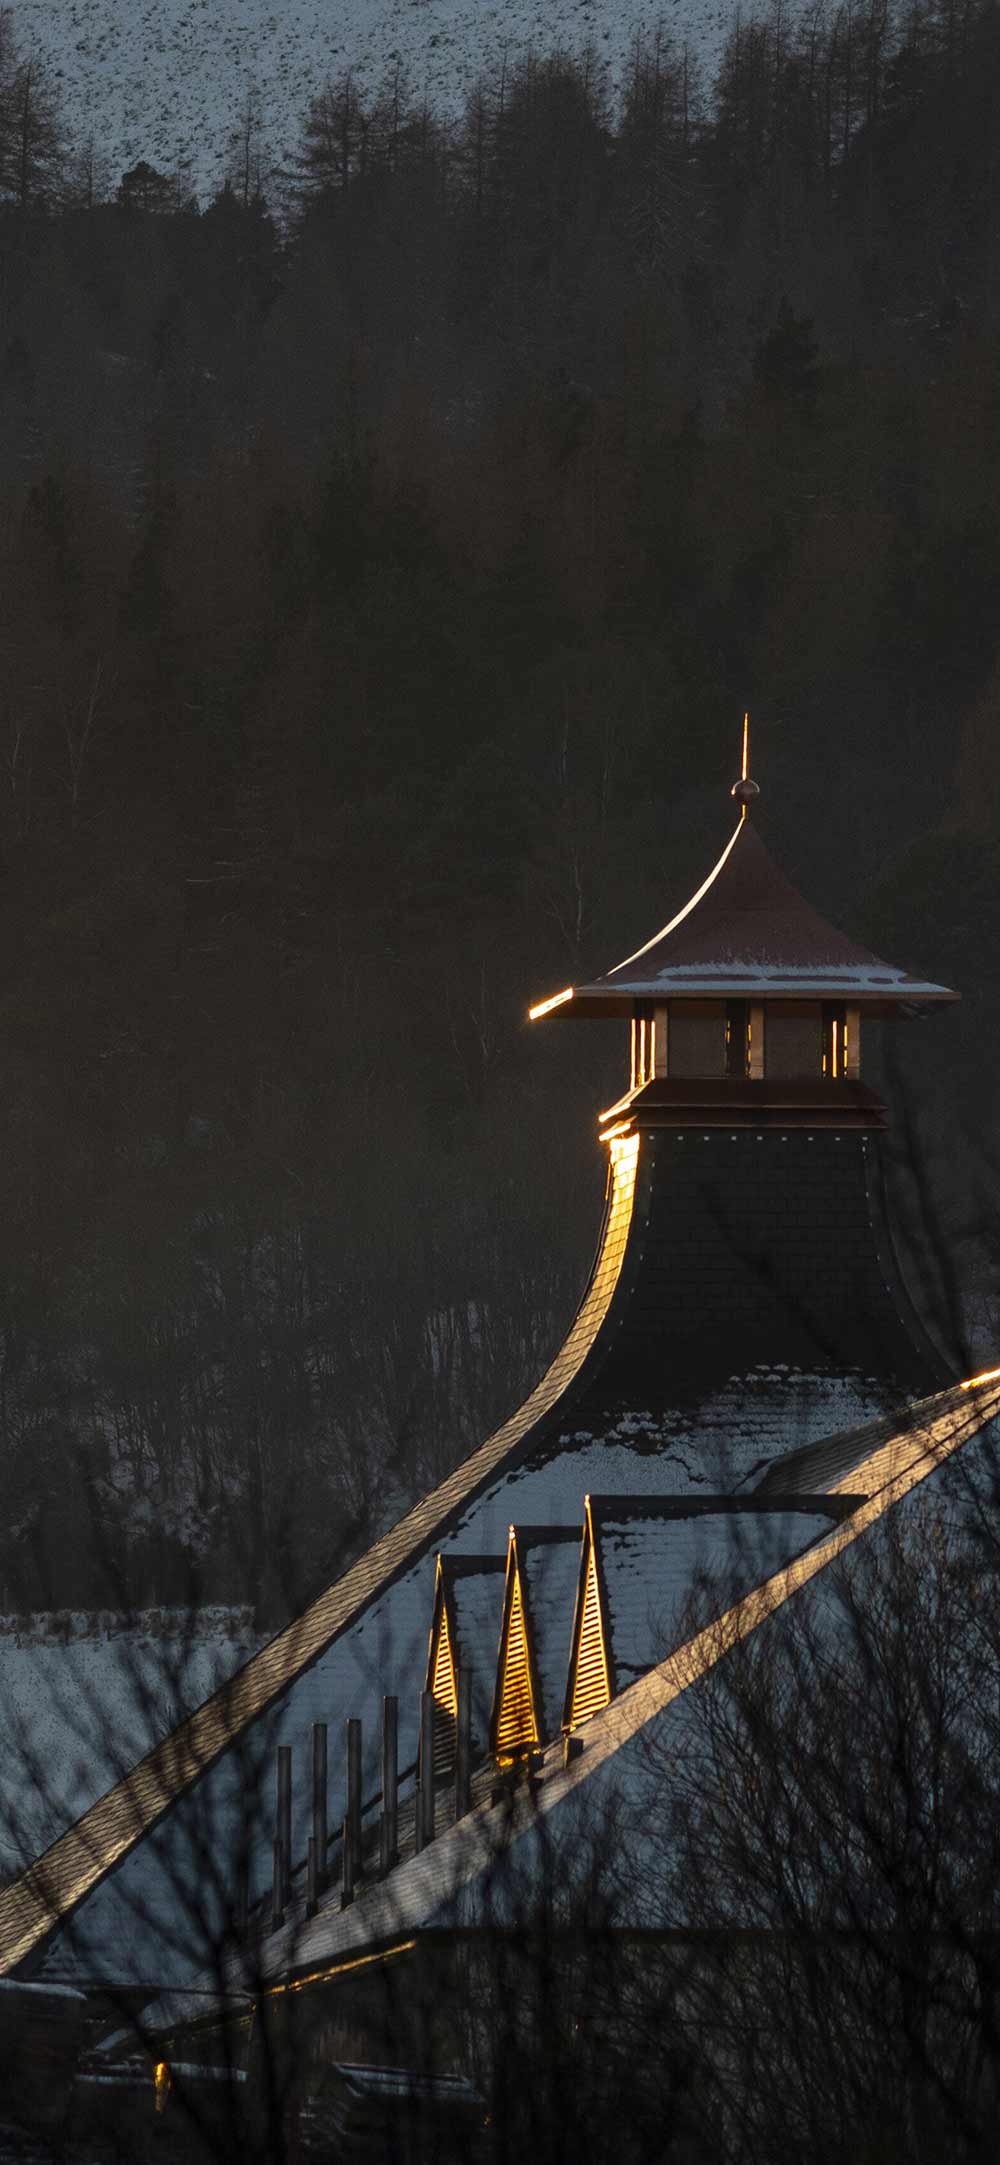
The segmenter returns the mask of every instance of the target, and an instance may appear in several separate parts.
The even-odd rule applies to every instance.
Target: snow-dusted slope
[[[204,197],[226,170],[226,142],[251,84],[260,88],[270,157],[280,161],[297,143],[300,120],[311,93],[347,65],[374,85],[400,60],[406,65],[414,92],[446,107],[460,106],[464,86],[474,75],[529,50],[578,49],[590,42],[606,60],[611,83],[616,82],[635,31],[662,22],[667,32],[710,64],[735,12],[733,0],[667,0],[662,9],[606,0],[396,0],[13,0],[17,31],[22,47],[43,46],[60,72],[68,119],[77,140],[89,138],[108,156],[113,178],[142,156],[166,168],[190,159],[194,183]]]
[[[255,1643],[247,1613],[208,1609],[194,1618],[158,1611],[124,1629],[115,1619],[64,1618],[61,1629],[54,1620],[39,1618],[27,1625],[0,1620],[0,1883],[44,1847],[185,1712],[202,1702],[253,1650]]]

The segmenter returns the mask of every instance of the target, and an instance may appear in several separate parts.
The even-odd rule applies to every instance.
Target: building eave
[[[651,1008],[680,1000],[812,1000],[862,1007],[870,1020],[909,1015],[960,1001],[960,994],[933,981],[897,976],[863,978],[848,971],[805,972],[749,964],[700,970],[666,970],[656,976],[615,981],[597,980],[567,989],[550,1011],[545,1003],[529,1012],[534,1021],[547,1011],[571,1019],[630,1019],[638,1006]]]

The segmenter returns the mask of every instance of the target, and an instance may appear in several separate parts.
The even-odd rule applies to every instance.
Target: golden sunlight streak
[[[555,1008],[571,999],[574,994],[574,987],[569,986],[557,994],[530,1008],[528,1012],[528,1019],[533,1021],[543,1016]]]
[[[613,977],[647,953],[686,919],[709,891],[721,872],[741,832],[744,814],[741,809],[740,821],[734,830],[719,860],[705,880],[683,908],[646,943],[608,973],[608,977]]]
[[[264,1987],[262,1996],[269,1999],[296,1993],[313,1984],[326,1982],[355,1971],[388,1961],[413,1950],[417,1943],[414,1937],[396,1945],[358,1956],[336,1964],[324,1966],[301,1977]]]
[[[962,1390],[969,1390],[979,1385],[996,1380],[1000,1377],[1000,1366],[980,1373],[969,1379],[964,1380],[961,1384]]]

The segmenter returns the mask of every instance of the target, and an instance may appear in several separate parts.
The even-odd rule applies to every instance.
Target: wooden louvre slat
[[[575,1725],[609,1704],[610,1696],[608,1669],[604,1641],[595,1549],[592,1541],[588,1553],[585,1594],[576,1650],[570,1722]]]
[[[519,1572],[514,1571],[507,1630],[502,1656],[503,1664],[496,1730],[496,1755],[499,1760],[509,1760],[537,1744],[538,1740],[532,1689],[527,1635]]]
[[[446,1602],[442,1601],[431,1683],[434,1702],[433,1751],[434,1774],[436,1779],[448,1779],[454,1774],[456,1747],[457,1702],[457,1681]]]

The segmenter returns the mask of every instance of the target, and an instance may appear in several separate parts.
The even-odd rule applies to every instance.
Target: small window
[[[765,1076],[781,1079],[819,1078],[823,1074],[824,1031],[823,1012],[819,1002],[774,1002],[767,1005],[765,1027]]]
[[[668,1071],[671,1076],[682,1078],[723,1078],[727,1072],[727,1010],[723,1001],[690,1001],[670,1003],[668,1050]]]

